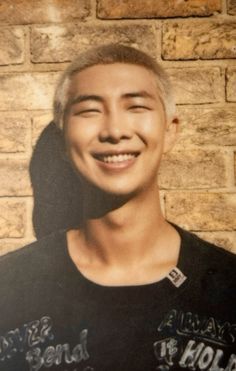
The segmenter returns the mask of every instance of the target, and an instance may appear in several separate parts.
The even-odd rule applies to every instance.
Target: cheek
[[[71,122],[71,123],[67,125],[65,133],[65,137],[67,148],[67,149],[71,150],[75,149],[79,151],[86,147],[88,144],[91,137],[91,131],[88,127]]]
[[[76,132],[76,134],[73,129],[72,131],[67,131],[65,135],[66,152],[68,157],[70,158],[72,162],[75,162],[75,157],[78,156],[82,156],[83,150],[83,140],[81,140],[81,136]]]
[[[141,121],[139,125],[139,130],[140,134],[145,142],[150,145],[155,146],[163,141],[165,132],[165,126],[163,121],[158,117],[150,117],[152,118],[147,118]]]
[[[73,139],[80,141],[81,143],[85,143],[89,142],[95,138],[98,134],[100,126],[100,122],[97,118],[83,119],[81,118],[79,119],[75,117],[71,118],[67,124],[66,129],[66,133],[71,142]]]

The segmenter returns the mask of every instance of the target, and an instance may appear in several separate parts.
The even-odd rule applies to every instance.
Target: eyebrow
[[[77,96],[71,100],[70,105],[78,104],[82,102],[91,100],[94,101],[99,102],[103,102],[104,100],[104,98],[103,97],[98,95],[89,94],[87,95],[81,95]],[[121,95],[121,99],[138,98],[148,98],[153,100],[155,99],[154,95],[151,94],[144,90],[141,91],[125,93]]]
[[[103,100],[104,99],[100,96],[96,95],[81,95],[77,96],[70,101],[70,105],[78,104],[78,103],[90,100],[99,101],[97,102],[102,102]]]
[[[154,95],[153,95],[148,92],[144,90],[141,91],[133,92],[123,94],[122,97],[123,98],[148,98],[153,100],[155,99]]]

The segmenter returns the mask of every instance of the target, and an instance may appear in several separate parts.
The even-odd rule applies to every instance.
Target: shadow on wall
[[[82,219],[82,193],[79,179],[66,157],[62,135],[52,121],[43,131],[35,147],[30,164],[30,175],[33,188],[34,196],[33,225],[37,239],[42,237],[60,229],[71,228],[78,226]]]

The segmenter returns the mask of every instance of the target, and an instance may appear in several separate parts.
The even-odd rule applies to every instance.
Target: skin
[[[179,252],[180,238],[177,232],[164,218],[161,211],[159,193],[157,185],[157,175],[162,155],[171,149],[175,141],[178,121],[175,117],[167,123],[164,107],[157,88],[154,74],[144,67],[130,64],[115,63],[108,65],[97,65],[86,69],[74,76],[69,89],[69,103],[65,120],[65,138],[68,155],[80,175],[86,190],[84,210],[86,217],[81,228],[68,231],[67,236],[69,253],[72,260],[83,275],[100,285],[134,285],[150,283],[162,279],[176,264]],[[91,209],[97,210],[92,217]]]

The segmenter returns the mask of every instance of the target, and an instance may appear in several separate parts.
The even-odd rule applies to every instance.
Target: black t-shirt
[[[165,278],[158,282],[144,285],[112,287],[99,285],[85,278],[77,269],[68,255],[65,231],[59,232],[8,255],[4,256],[0,260],[0,371],[50,370],[77,371],[143,371],[194,370],[228,371],[236,369],[236,292],[235,287],[236,265],[236,256],[199,239],[195,236],[178,228],[182,241],[177,267]]]

